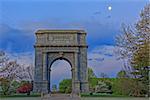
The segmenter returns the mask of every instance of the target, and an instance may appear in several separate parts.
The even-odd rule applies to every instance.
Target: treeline
[[[131,78],[91,78],[89,81],[89,86],[90,92],[89,90],[90,95],[94,94],[95,93],[107,94],[119,96],[146,96],[146,93],[142,93],[143,91],[142,92],[142,87],[144,88],[143,84],[137,84],[137,79]],[[72,82],[71,84],[72,80],[70,79],[65,79],[61,81],[59,85],[59,92],[64,93],[71,93],[72,89]],[[137,94],[140,92],[141,92],[141,94]]]

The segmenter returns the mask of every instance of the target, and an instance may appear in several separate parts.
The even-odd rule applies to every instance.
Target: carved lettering
[[[72,36],[62,35],[58,35],[52,36],[53,35],[49,36],[49,40],[56,41],[63,41],[70,40],[68,41],[73,40],[73,37]]]

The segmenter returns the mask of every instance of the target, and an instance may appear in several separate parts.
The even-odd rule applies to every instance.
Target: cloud
[[[34,38],[33,34],[34,36],[34,33],[32,33],[29,31],[16,29],[8,26],[9,25],[4,24],[0,24],[0,49],[1,49],[8,52],[22,52],[33,51]]]
[[[94,12],[94,15],[98,15],[102,13],[99,11],[96,12]]]
[[[29,52],[15,53],[8,52],[6,53],[11,60],[15,60],[20,64],[27,65],[31,65],[32,64],[33,66],[34,62],[34,53],[33,52]]]
[[[29,21],[24,21],[18,26],[20,26],[19,28],[26,30],[28,30],[34,32],[40,29],[85,29],[85,25],[84,21],[79,20],[77,21],[65,20],[61,18],[51,18],[49,19],[40,20],[36,21],[32,21],[28,20]]]
[[[117,55],[115,53],[116,47],[112,45],[104,45],[100,46],[94,48],[96,49],[91,50],[88,54],[88,66],[92,68],[93,68],[94,71],[98,77],[100,77],[100,73],[102,73],[102,72],[107,74],[107,75],[111,77],[115,77],[118,71],[119,72],[123,67],[123,62],[119,60],[117,60]],[[104,60],[101,60],[102,59]]]
[[[104,22],[98,19],[92,19],[88,18],[84,20],[85,19],[75,20],[64,20],[60,18],[50,18],[52,19],[48,19],[36,21],[28,21],[22,22],[22,25],[21,23],[20,28],[24,29],[25,30],[32,31],[32,34],[36,33],[34,32],[40,29],[82,29],[86,31],[87,33],[87,40],[89,45],[91,45],[90,47],[94,46],[92,45],[95,44],[93,45],[108,44],[112,44],[114,43],[113,38],[115,35],[115,34],[119,33],[118,29],[115,28],[117,27],[113,27],[114,25],[114,23],[107,21],[104,23],[102,23]],[[107,41],[106,39],[107,37]]]
[[[42,29],[82,29],[86,31],[87,33],[87,41],[90,48],[90,49],[94,47],[95,45],[108,44],[113,44],[113,38],[114,34],[118,33],[116,29],[110,27],[113,26],[109,22],[103,23],[97,20],[90,19],[73,21],[67,21],[63,20],[60,18],[50,18],[52,19],[47,19],[36,21],[30,21],[28,20],[24,21],[20,24],[19,24],[17,28],[10,27],[9,25],[4,24],[0,24],[0,48],[2,49],[11,52],[9,51],[18,52],[33,51],[34,48],[33,47],[35,40],[35,36],[34,34],[37,30]],[[106,39],[107,37],[107,41]]]

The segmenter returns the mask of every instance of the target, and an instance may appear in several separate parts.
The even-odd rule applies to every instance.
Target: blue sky
[[[120,33],[120,29],[121,23],[132,24],[137,21],[139,17],[138,17],[141,10],[148,1],[149,0],[60,0],[62,1],[56,0],[37,0],[39,1],[33,0],[1,0],[0,3],[1,16],[0,19],[1,26],[0,39],[0,48],[15,52],[20,52],[29,51],[33,50],[33,46],[31,45],[34,44],[34,32],[39,29],[45,29],[43,28],[51,29],[55,29],[59,28],[64,29],[64,28],[69,29],[84,29],[87,31],[88,35],[87,39],[89,46],[89,50],[90,50],[96,46],[102,45],[105,44],[114,45],[114,38],[116,34]],[[109,6],[113,7],[111,11],[108,10],[108,6]],[[29,42],[31,43],[32,44],[27,43],[25,42]],[[28,37],[29,38],[24,38],[24,37]]]
[[[132,25],[139,20],[139,14],[143,8],[150,0],[0,0],[0,49],[9,52],[17,54],[23,54],[31,54],[26,52],[30,52],[34,54],[34,50],[33,45],[35,41],[34,33],[39,29],[84,29],[87,33],[87,42],[89,46],[88,51],[88,60],[89,58],[88,66],[92,67],[95,71],[95,72],[98,77],[100,72],[106,72],[110,77],[115,77],[116,73],[122,68],[122,62],[115,60],[116,58],[113,53],[114,47],[115,43],[114,39],[116,35],[121,33],[121,24],[124,23],[128,25]],[[108,10],[108,6],[112,6],[112,10]],[[34,57],[29,57],[33,62]],[[102,59],[98,61],[97,59]],[[116,66],[121,65],[118,67]],[[31,56],[27,55],[25,56]]]

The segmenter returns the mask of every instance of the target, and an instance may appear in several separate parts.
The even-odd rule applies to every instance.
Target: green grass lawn
[[[110,94],[105,94],[97,93],[92,94],[94,95],[86,94],[81,94],[81,100],[148,100],[148,98],[142,97],[133,97],[125,96]],[[2,96],[1,95],[0,100],[41,100],[40,94],[34,94],[32,93],[31,95],[23,94],[18,94],[7,96]]]
[[[87,94],[81,94],[82,99],[80,100],[149,100],[147,96],[147,98],[145,97],[135,97],[120,95],[111,94],[99,93],[95,93],[91,94],[93,95],[89,94],[85,93]]]
[[[7,95],[1,95],[0,97],[3,98],[8,98],[21,97],[40,97],[40,94],[35,93],[31,93],[31,95],[23,94],[19,94]]]
[[[85,97],[80,100],[150,100],[148,98],[138,97]]]
[[[120,95],[112,94],[100,93],[92,93],[94,94],[87,93],[89,94],[85,93],[87,94],[81,94],[81,97],[130,97],[128,96]]]
[[[82,97],[81,100],[150,100],[147,98],[143,98],[129,97],[124,97],[126,98],[122,97]],[[20,97],[14,98],[15,97],[11,98],[0,98],[0,100],[41,100],[41,98],[39,97]]]

